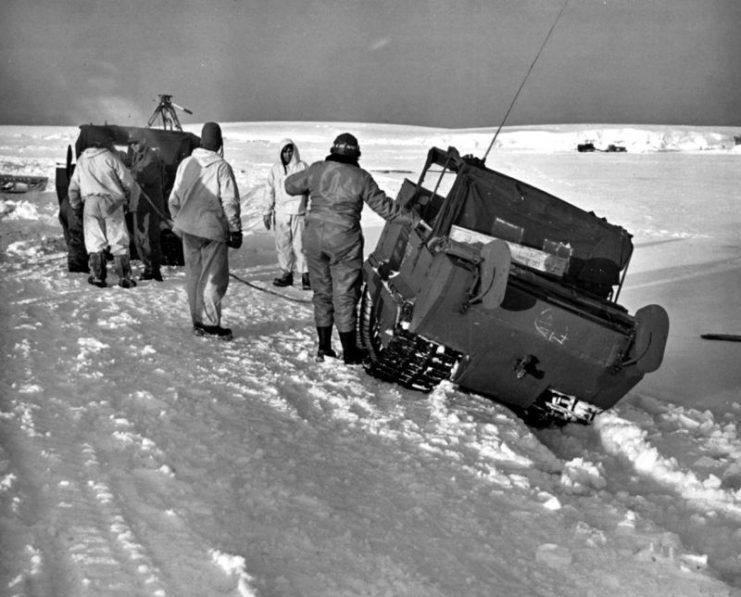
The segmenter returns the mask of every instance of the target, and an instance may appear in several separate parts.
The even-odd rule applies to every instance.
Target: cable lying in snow
[[[263,292],[294,302],[302,304],[313,304],[310,300],[299,299],[288,296],[285,295],[260,286],[242,278],[231,272],[230,272],[229,276],[236,280],[250,287]]]

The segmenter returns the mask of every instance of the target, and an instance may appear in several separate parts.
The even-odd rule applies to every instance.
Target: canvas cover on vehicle
[[[456,172],[457,176],[442,210],[438,213],[433,226],[433,234],[449,235],[453,225],[568,258],[568,266],[563,276],[564,281],[603,298],[609,297],[613,286],[620,283],[620,273],[627,265],[633,250],[631,236],[626,230],[530,185],[485,167],[481,161],[474,158],[461,158],[453,147],[446,152],[433,147],[428,156],[427,167],[434,163]]]
[[[155,148],[163,163],[163,194],[166,202],[174,183],[178,164],[196,148],[200,146],[200,137],[189,132],[114,125],[97,125],[89,124],[80,126],[80,132],[75,143],[75,155],[78,159],[83,151],[92,145],[92,140],[103,130],[116,146],[126,146],[133,134],[147,138],[149,146]],[[65,165],[56,167],[56,189],[60,207],[59,220],[61,224],[68,249],[68,264],[70,271],[83,271],[87,266],[88,256],[84,246],[81,223],[70,208],[67,193],[70,179],[74,170],[71,147],[68,151]],[[160,235],[160,241],[162,253],[162,264],[180,266],[184,264],[182,242],[170,229],[162,229]],[[131,242],[130,253],[133,259],[137,258],[135,245]],[[131,229],[132,223],[131,216],[127,214],[127,224]]]

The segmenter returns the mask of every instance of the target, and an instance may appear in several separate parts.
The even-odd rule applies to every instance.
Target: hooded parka
[[[263,215],[279,214],[294,215],[305,215],[306,209],[306,195],[294,196],[287,193],[284,186],[285,178],[294,173],[306,169],[308,165],[300,159],[299,148],[289,137],[280,141],[278,153],[278,160],[272,166],[268,175],[265,208]],[[293,147],[293,152],[288,164],[283,164],[282,153],[284,148],[289,145]]]
[[[114,256],[129,256],[129,239],[125,223],[124,210],[130,200],[136,200],[139,190],[131,174],[117,154],[104,147],[91,147],[84,150],[80,156],[67,190],[71,209],[77,209],[84,204],[83,223],[85,246],[88,253],[103,253],[108,246]]]
[[[277,258],[283,276],[290,276],[295,268],[300,275],[308,273],[303,247],[304,218],[306,210],[306,195],[294,196],[287,193],[284,184],[285,180],[289,175],[307,169],[307,164],[301,160],[298,147],[291,139],[287,138],[280,141],[278,160],[272,167],[268,175],[264,217],[267,222],[273,221]],[[288,145],[294,149],[287,164],[283,156],[283,151]]]
[[[241,230],[241,212],[238,188],[231,166],[217,152],[200,147],[196,149],[179,164],[171,193],[168,201],[176,232],[183,232],[196,236],[225,243],[228,239],[229,233]]]
[[[230,232],[241,232],[241,212],[239,194],[232,168],[216,151],[200,147],[179,164],[173,188],[168,201],[174,224],[173,231],[182,236],[186,273],[186,289],[194,330],[213,329],[223,332],[229,331],[220,328],[221,316],[221,302],[227,291],[229,279],[228,249],[227,244]]]

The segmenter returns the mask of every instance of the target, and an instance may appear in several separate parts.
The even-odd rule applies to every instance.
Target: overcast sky
[[[192,110],[193,116],[180,113],[182,122],[279,120],[375,122],[461,128],[498,126],[564,2],[559,0],[0,0],[0,124],[45,124],[70,125],[106,122],[144,126],[155,108],[158,94],[172,94],[175,102]],[[635,124],[741,125],[741,0],[570,0],[506,124],[608,123]]]

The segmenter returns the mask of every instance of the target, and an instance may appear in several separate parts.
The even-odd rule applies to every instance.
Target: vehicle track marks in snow
[[[49,469],[38,472],[45,476],[46,523],[50,533],[67,554],[67,573],[82,594],[131,595],[133,590],[135,594],[161,597],[166,594],[163,581],[146,548],[140,543],[107,479],[96,448],[89,443],[79,443],[80,417],[64,412],[65,405],[52,401],[47,406],[47,412],[39,416],[38,427],[44,429],[43,438],[35,438],[24,447],[30,450],[40,450]]]

